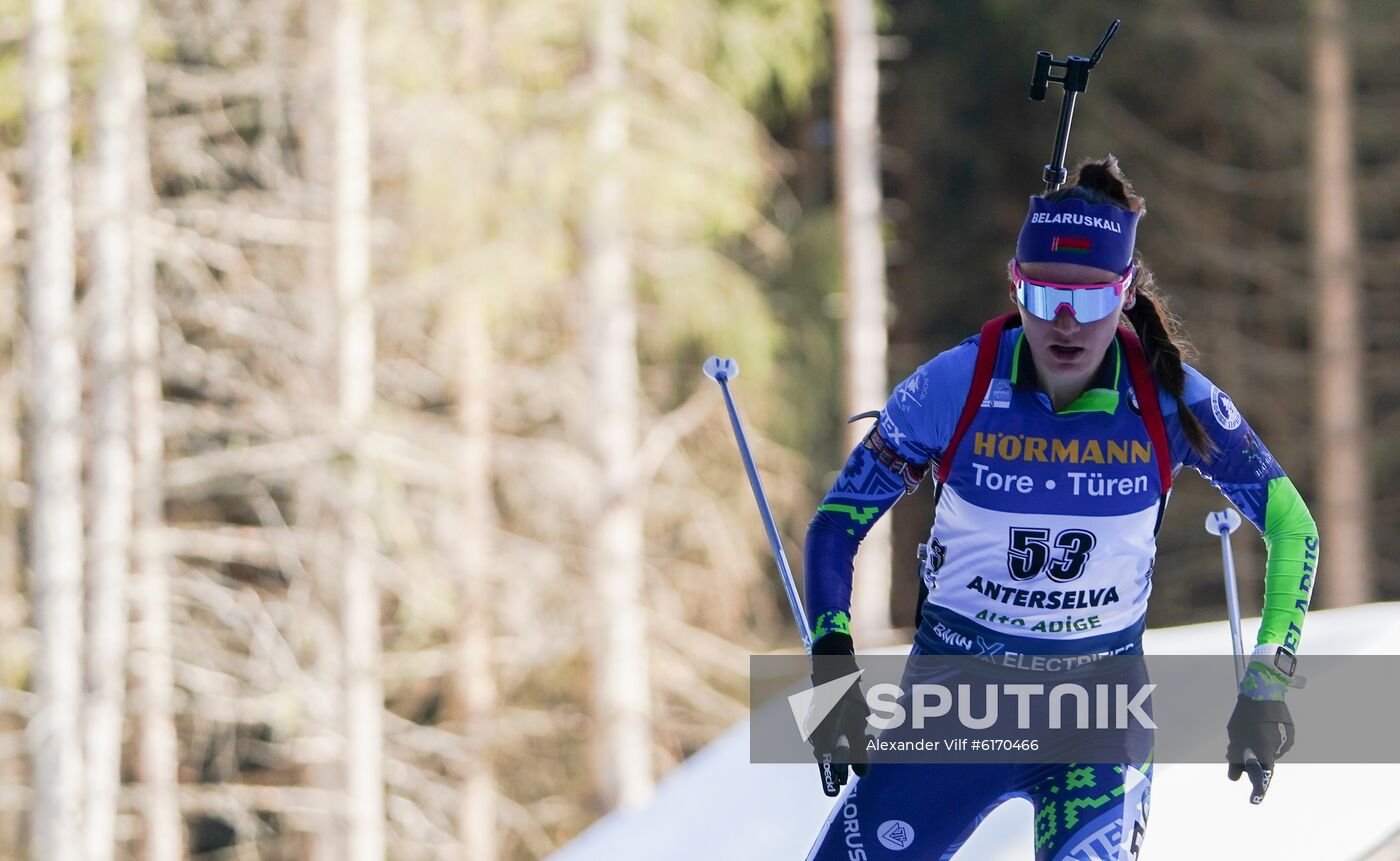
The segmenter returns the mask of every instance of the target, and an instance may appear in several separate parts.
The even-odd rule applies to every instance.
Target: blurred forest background
[[[746,713],[748,654],[798,645],[718,394],[698,369],[710,353],[739,360],[736,395],[795,569],[806,523],[853,443],[846,415],[881,406],[891,385],[1007,307],[1004,267],[1052,142],[1058,105],[1025,99],[1035,49],[1087,54],[1115,15],[1125,19],[1076,114],[1069,161],[1113,151],[1149,204],[1138,242],[1202,355],[1195,364],[1230,394],[1309,499],[1325,540],[1317,607],[1400,598],[1400,453],[1400,304],[1390,269],[1400,264],[1400,7],[1383,0],[1161,0],[1151,3],[802,0],[0,0],[0,859],[540,859],[610,809],[643,805],[656,779]],[[1204,481],[1182,481],[1161,533],[1151,625],[1222,618],[1218,549],[1200,523],[1222,500]],[[856,644],[907,641],[915,596],[914,547],[927,529],[932,489],[924,485],[867,544],[858,576]],[[1237,539],[1247,612],[1258,612],[1263,544],[1246,532]]]

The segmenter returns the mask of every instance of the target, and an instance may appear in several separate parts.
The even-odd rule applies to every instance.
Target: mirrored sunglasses
[[[1030,279],[1022,274],[1017,263],[1013,262],[1013,278],[1018,302],[1034,316],[1047,321],[1053,321],[1062,307],[1068,307],[1076,320],[1082,323],[1094,322],[1117,312],[1120,308],[1122,293],[1131,283],[1136,270],[1131,265],[1119,280],[1108,283],[1078,284],[1063,284]]]

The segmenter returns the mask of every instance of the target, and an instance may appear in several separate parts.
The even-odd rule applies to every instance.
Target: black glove
[[[1248,774],[1252,785],[1251,804],[1261,803],[1270,784],[1277,759],[1283,756],[1294,744],[1294,725],[1286,704],[1281,700],[1255,700],[1240,694],[1227,726],[1228,743],[1227,747],[1228,779],[1236,782],[1242,774]]]
[[[828,797],[836,797],[848,780],[850,769],[863,778],[868,766],[865,731],[869,711],[858,683],[849,686],[835,706],[823,718],[811,734],[810,741],[819,769],[823,791]],[[846,633],[833,632],[820,637],[812,646],[813,663],[812,682],[815,687],[860,671],[855,659],[852,640]]]

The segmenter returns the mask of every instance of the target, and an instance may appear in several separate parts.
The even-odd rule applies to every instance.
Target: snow
[[[1246,779],[1234,784],[1225,778],[1225,765],[1157,765],[1154,770],[1150,819],[1140,861],[1171,861],[1181,858],[1358,861],[1400,830],[1400,806],[1393,795],[1400,784],[1400,765],[1345,765],[1291,764],[1283,760],[1263,805],[1250,806]],[[746,721],[731,728],[667,776],[648,805],[637,812],[608,815],[550,857],[549,861],[802,861],[833,803],[820,792],[815,765],[764,765],[748,763],[748,726]],[[1306,654],[1400,654],[1400,602],[1310,613],[1299,668],[1306,675]],[[1028,801],[1010,800],[987,817],[953,861],[1034,861],[1031,846],[1032,809]],[[1144,647],[1149,654],[1228,654],[1230,638],[1226,621],[1147,631]],[[1245,620],[1244,632],[1257,630],[1258,618]]]

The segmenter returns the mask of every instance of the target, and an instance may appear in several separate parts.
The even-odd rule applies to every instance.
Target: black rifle
[[[1052,82],[1062,84],[1063,97],[1052,161],[1043,169],[1047,194],[1056,190],[1066,181],[1067,173],[1064,164],[1075,102],[1078,94],[1086,90],[1090,72],[1099,61],[1107,45],[1122,22],[1116,18],[1110,25],[1098,46],[1089,58],[1072,54],[1063,61],[1055,60],[1050,51],[1038,51],[1029,96],[1030,100],[1045,101],[1047,92],[1047,85]],[[1057,77],[1051,75],[1051,68],[1064,68],[1064,75]]]

